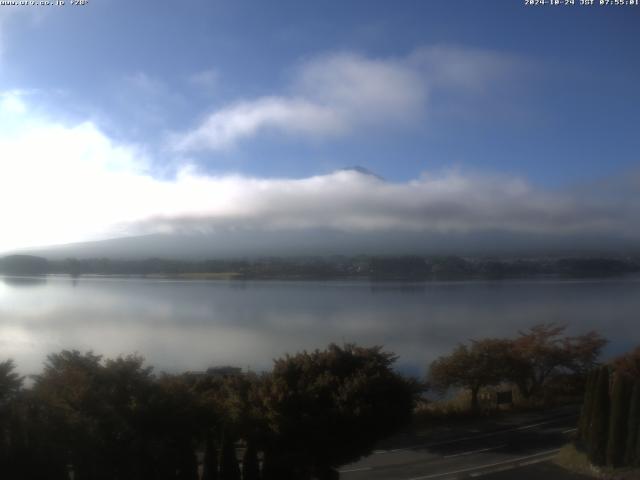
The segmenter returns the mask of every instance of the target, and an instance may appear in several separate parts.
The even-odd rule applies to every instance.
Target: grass
[[[582,403],[582,395],[558,395],[554,397],[547,396],[543,398],[527,399],[521,398],[516,389],[512,389],[515,403],[498,407],[495,402],[495,390],[503,390],[507,387],[495,389],[489,388],[483,390],[479,398],[479,407],[478,411],[472,411],[470,393],[465,390],[460,390],[454,395],[444,399],[424,401],[415,409],[413,421],[414,425],[424,427],[448,422],[465,421],[502,415],[506,413],[543,411],[555,407],[566,405],[576,405]]]
[[[589,461],[586,454],[577,448],[574,444],[569,444],[562,448],[554,460],[555,464],[570,471],[602,480],[636,480],[640,479],[640,469],[626,468],[614,469],[606,467],[597,467],[592,465]]]

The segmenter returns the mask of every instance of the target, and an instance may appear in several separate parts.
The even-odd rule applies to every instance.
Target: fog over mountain
[[[83,257],[139,258],[152,256],[174,258],[235,257],[355,254],[470,254],[510,255],[633,253],[638,251],[639,227],[633,219],[638,218],[638,178],[632,175],[579,189],[552,192],[537,190],[522,180],[504,177],[475,176],[456,172],[435,176],[426,175],[417,180],[401,184],[388,182],[362,167],[350,167],[330,174],[303,179],[260,180],[241,177],[218,178],[186,174],[173,185],[166,185],[168,193],[186,191],[199,201],[169,213],[153,215],[116,226],[122,234],[117,238],[26,250],[49,258]]]
[[[277,232],[260,230],[230,231],[186,235],[158,234],[30,249],[26,252],[54,259],[61,259],[69,257],[90,258],[139,259],[151,257],[192,260],[211,258],[250,258],[274,256],[279,257],[345,255],[403,255],[408,254],[447,255],[535,256],[540,255],[614,255],[637,254],[640,250],[637,242],[622,239],[603,237],[584,238],[579,236],[550,237],[538,235],[517,235],[500,232],[489,232],[474,234],[426,234],[414,232],[386,232],[374,234],[350,233],[333,230],[312,229],[303,231],[295,230]]]

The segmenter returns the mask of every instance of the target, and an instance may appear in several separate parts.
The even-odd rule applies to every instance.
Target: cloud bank
[[[154,177],[143,147],[114,142],[91,122],[64,126],[36,113],[30,108],[28,94],[21,92],[5,92],[0,98],[0,216],[3,222],[0,251],[36,246],[151,233],[186,233],[229,230],[265,231],[327,229],[371,235],[393,232],[416,232],[425,236],[447,233],[466,234],[489,231],[556,236],[561,235],[606,235],[640,239],[640,183],[637,176],[628,176],[611,187],[611,182],[581,190],[554,192],[538,189],[522,179],[498,175],[483,175],[460,171],[426,173],[410,182],[392,183],[356,170],[347,170],[298,179],[267,179],[233,175],[212,176],[184,164],[174,178],[162,180]]]

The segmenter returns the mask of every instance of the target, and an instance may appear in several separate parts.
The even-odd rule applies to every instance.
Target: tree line
[[[621,275],[640,271],[640,259],[627,257],[603,258],[538,258],[520,259],[464,258],[453,256],[430,256],[408,255],[384,256],[343,256],[283,258],[279,257],[244,259],[205,259],[196,261],[154,258],[132,260],[97,258],[49,260],[31,255],[11,255],[0,259],[0,273],[12,275],[67,274],[75,276],[89,274],[114,275],[155,275],[178,276],[192,274],[230,274],[238,278],[256,279],[265,278],[301,278],[322,279],[360,277],[376,280],[424,281],[438,279],[494,278],[512,278],[542,276],[558,276],[579,277]]]
[[[392,369],[396,357],[378,347],[366,348],[350,345],[332,345],[326,349],[290,355],[275,360],[272,371],[261,374],[242,373],[235,369],[212,369],[203,373],[155,374],[139,355],[107,359],[90,352],[64,351],[48,356],[42,372],[32,378],[32,385],[26,389],[11,360],[0,363],[0,476],[7,479],[48,480],[169,480],[241,480],[333,479],[338,477],[336,468],[371,452],[376,443],[409,421],[420,389],[418,383],[400,375]]]

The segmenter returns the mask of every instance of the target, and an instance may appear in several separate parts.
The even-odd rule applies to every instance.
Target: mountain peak
[[[370,176],[375,178],[379,180],[384,180],[383,178],[375,173],[364,167],[357,165],[353,165],[355,166],[346,167],[339,170],[339,171],[354,172],[364,175]]]

